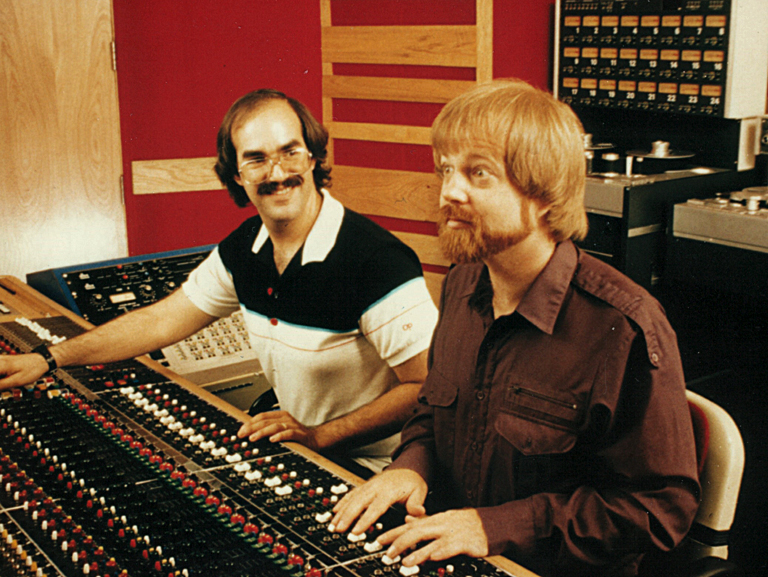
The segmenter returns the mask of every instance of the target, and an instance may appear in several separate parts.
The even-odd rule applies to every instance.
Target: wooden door
[[[0,193],[0,273],[23,277],[32,271],[127,256],[125,217],[121,189],[121,153],[116,75],[112,62],[113,25],[111,0],[0,0]]]

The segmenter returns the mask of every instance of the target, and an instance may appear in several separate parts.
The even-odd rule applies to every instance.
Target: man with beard
[[[392,560],[402,555],[403,567],[462,554],[477,556],[503,553],[543,575],[635,575],[644,552],[670,549],[682,540],[693,520],[699,497],[694,440],[676,339],[659,304],[645,291],[612,268],[579,250],[572,242],[585,236],[587,223],[583,205],[585,177],[581,124],[571,110],[548,94],[520,81],[498,81],[478,87],[447,104],[432,126],[432,142],[437,172],[441,179],[439,237],[447,256],[460,264],[451,269],[444,282],[438,326],[430,348],[429,373],[419,397],[419,410],[406,425],[392,466],[338,502],[330,530],[362,535],[391,504],[404,503],[407,522],[376,537]]]
[[[330,183],[330,168],[326,165],[328,133],[303,104],[271,89],[251,92],[235,102],[223,119],[218,136],[217,174],[239,207],[252,203],[259,212],[221,242],[190,276],[181,289],[160,302],[118,318],[79,337],[31,355],[0,358],[0,389],[33,382],[52,367],[110,362],[138,356],[182,340],[222,316],[242,310],[251,341],[282,410],[256,414],[237,434],[255,441],[267,436],[272,442],[296,441],[318,451],[348,456],[373,471],[382,470],[399,441],[399,431],[416,404],[416,397],[426,375],[426,353],[437,317],[417,256],[395,237],[366,218],[346,209],[323,188]]]

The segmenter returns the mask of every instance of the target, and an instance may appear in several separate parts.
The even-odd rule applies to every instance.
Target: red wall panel
[[[493,69],[495,78],[515,77],[523,79],[542,89],[551,89],[552,69],[552,54],[554,39],[554,10],[555,0],[495,0],[494,13],[494,56]]]
[[[215,155],[215,138],[221,118],[234,100],[248,91],[262,87],[275,87],[305,103],[321,119],[320,0],[197,1],[182,3],[165,0],[114,0],[115,24],[129,250],[134,255],[218,242],[254,210],[236,208],[225,191],[134,196],[129,170],[132,161]],[[496,77],[518,76],[546,89],[551,75],[552,16],[554,0],[494,0],[494,73]],[[474,0],[333,0],[333,24],[466,24],[474,22]],[[430,171],[433,165],[429,148],[339,141],[336,148],[337,162],[385,168]],[[428,127],[440,106],[347,102],[336,104],[333,116],[383,122],[407,122]],[[389,228],[421,232],[434,229],[430,225],[392,219],[376,219]],[[466,69],[419,70],[419,75],[441,78],[466,78]],[[386,73],[405,77],[414,73],[406,67],[393,67]],[[343,73],[366,74],[365,67],[347,66]],[[368,67],[372,74],[381,75],[380,67]]]

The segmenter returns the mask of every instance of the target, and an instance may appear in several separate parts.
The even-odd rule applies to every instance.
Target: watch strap
[[[57,362],[49,350],[46,344],[41,344],[30,351],[33,353],[40,354],[44,359],[48,365],[48,372],[51,372],[58,368]]]

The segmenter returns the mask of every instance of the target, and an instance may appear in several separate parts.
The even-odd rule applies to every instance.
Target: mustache
[[[257,195],[270,195],[282,188],[290,188],[297,187],[303,184],[305,179],[300,175],[295,175],[288,177],[282,181],[265,181],[258,185],[257,190]]]
[[[438,224],[444,226],[447,222],[449,220],[453,219],[468,222],[472,224],[476,224],[477,219],[475,215],[458,206],[451,204],[447,204],[439,208],[438,217]]]

